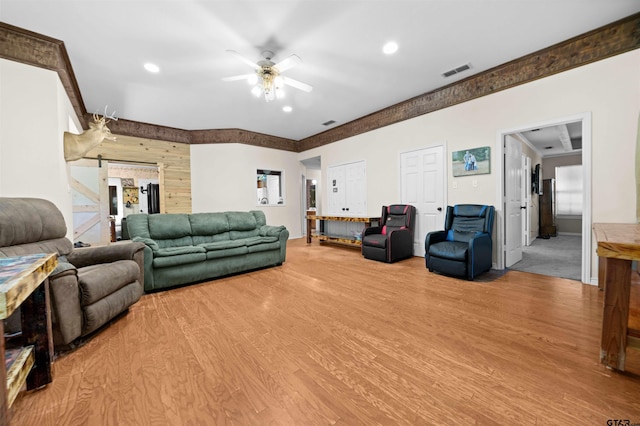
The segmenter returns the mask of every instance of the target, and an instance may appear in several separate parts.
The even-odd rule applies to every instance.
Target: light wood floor
[[[308,247],[302,239],[290,241],[285,265],[145,296],[128,313],[79,348],[54,361],[54,382],[42,390],[21,394],[12,408],[12,425],[207,425],[220,424],[257,425],[278,424],[285,425],[518,424],[606,425],[609,418],[640,422],[640,351],[628,350],[627,373],[608,371],[598,361],[603,296],[596,288],[574,281],[511,271],[501,276],[497,272],[476,283],[428,273],[420,257],[390,265],[364,259],[357,250],[315,243]]]

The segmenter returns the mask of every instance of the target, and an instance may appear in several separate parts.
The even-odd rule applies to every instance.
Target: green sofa
[[[144,243],[144,289],[148,292],[270,266],[281,265],[286,259],[286,243],[289,236],[288,230],[283,226],[268,226],[263,211],[251,211],[249,212],[234,212],[179,214],[134,214],[126,216],[129,235],[133,241]]]

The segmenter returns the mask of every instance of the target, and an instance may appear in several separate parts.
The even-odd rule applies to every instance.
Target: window
[[[556,215],[561,216],[582,216],[583,192],[583,188],[582,165],[572,165],[570,166],[560,166],[556,167]]]
[[[284,197],[283,184],[284,172],[262,169],[257,169],[257,205],[284,205]]]

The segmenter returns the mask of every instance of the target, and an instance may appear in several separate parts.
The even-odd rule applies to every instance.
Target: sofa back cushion
[[[225,212],[229,225],[230,233],[230,237],[232,240],[257,236],[259,235],[259,226],[257,225],[256,216],[251,212]]]
[[[148,214],[131,214],[127,216],[127,220],[126,222],[129,234],[131,238],[138,237],[146,239],[151,239],[148,220],[149,216]]]
[[[259,228],[265,225],[266,225],[266,217],[263,211],[255,210],[250,211],[250,213],[255,217],[256,223],[256,227]]]
[[[153,214],[148,216],[149,229],[150,237],[155,240],[168,239],[178,239],[187,236],[191,236],[192,232],[188,214]]]
[[[196,213],[190,215],[189,218],[191,224],[193,243],[195,245],[210,243],[220,241],[229,240],[229,226],[226,214],[224,213]]]
[[[56,253],[62,256],[66,256],[72,251],[73,247],[71,241],[66,238],[55,239],[42,241],[26,244],[13,245],[13,246],[0,247],[0,257],[14,257],[40,253]]]
[[[72,244],[66,237],[67,227],[63,216],[59,209],[50,201],[37,198],[20,198],[0,197],[0,252],[6,256],[14,256],[45,252],[66,255],[72,251]]]

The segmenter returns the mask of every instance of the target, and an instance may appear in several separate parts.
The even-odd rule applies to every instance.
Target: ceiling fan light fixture
[[[265,101],[267,102],[277,99],[281,99],[285,97],[284,86],[288,85],[308,93],[312,90],[311,86],[288,77],[281,76],[281,72],[288,70],[300,62],[300,58],[296,55],[292,55],[277,63],[272,62],[273,52],[269,51],[262,52],[265,59],[256,63],[245,58],[236,52],[229,50],[229,52],[247,64],[254,68],[254,73],[246,75],[240,75],[223,78],[223,81],[230,81],[245,80],[252,86],[251,93],[257,97],[264,97]]]
[[[260,86],[258,84],[251,89],[251,92],[254,96],[259,97],[262,95],[262,90]]]

